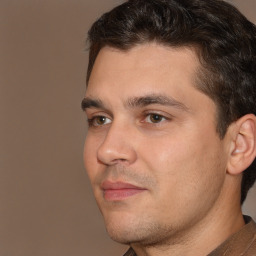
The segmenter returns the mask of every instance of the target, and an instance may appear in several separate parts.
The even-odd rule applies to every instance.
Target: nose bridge
[[[134,140],[133,139],[133,129],[127,124],[121,120],[114,120],[111,124],[102,144],[100,146],[97,153],[99,161],[103,162],[104,164],[111,165],[121,161],[125,162],[129,164],[133,163],[136,159],[136,154],[135,149],[133,145]]]

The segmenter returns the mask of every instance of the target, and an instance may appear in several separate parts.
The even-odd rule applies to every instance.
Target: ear
[[[234,125],[230,126],[231,130],[232,141],[231,145],[230,156],[227,167],[227,172],[232,175],[237,175],[241,173],[251,165],[254,160],[256,156],[256,116],[252,114],[248,114],[235,121]]]

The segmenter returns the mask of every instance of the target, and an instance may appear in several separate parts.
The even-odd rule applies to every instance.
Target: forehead
[[[149,43],[134,47],[127,51],[123,51],[109,47],[104,47],[99,53],[96,59],[87,87],[86,96],[95,97],[102,99],[117,96],[123,99],[131,97],[139,97],[145,94],[169,94],[170,97],[182,98],[186,95],[190,98],[191,90],[199,92],[195,87],[196,81],[196,75],[197,71],[200,66],[196,53],[193,49],[186,47],[173,48],[154,43]]]

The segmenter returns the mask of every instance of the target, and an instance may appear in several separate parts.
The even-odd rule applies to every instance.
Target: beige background
[[[82,153],[85,134],[85,119],[80,107],[80,103],[85,91],[85,77],[87,62],[87,54],[84,50],[86,32],[92,22],[102,13],[120,2],[116,0],[13,0],[0,0],[0,7],[0,159],[0,256],[7,256],[80,256],[91,255],[100,256],[121,255],[126,248],[111,241],[106,234],[102,220],[94,201],[87,177],[83,168]],[[256,22],[256,0],[236,0],[235,3],[252,21]],[[256,189],[250,193],[250,199],[246,202],[245,211],[256,217],[256,209],[255,205]]]

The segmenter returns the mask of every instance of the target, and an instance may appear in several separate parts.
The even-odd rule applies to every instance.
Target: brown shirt
[[[244,217],[246,224],[243,228],[236,233],[234,234],[225,241],[217,248],[209,254],[207,255],[210,256],[256,256],[256,224],[250,217],[246,216],[244,216]],[[125,254],[124,256],[136,256],[136,254],[131,247]]]

